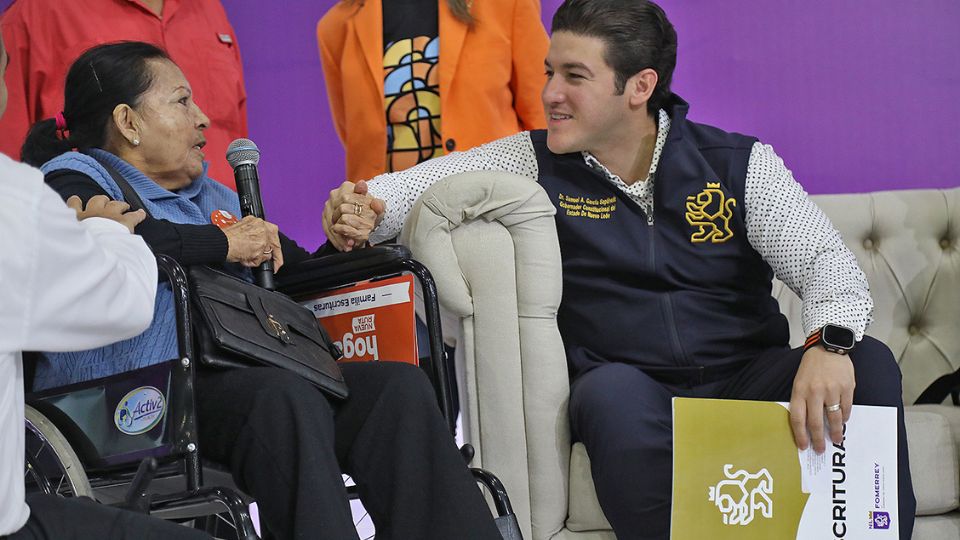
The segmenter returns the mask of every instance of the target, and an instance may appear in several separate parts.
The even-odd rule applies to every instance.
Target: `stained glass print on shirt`
[[[400,40],[387,44],[384,56],[384,72],[385,108],[387,120],[387,167],[389,172],[402,170],[442,154],[438,61],[439,55],[439,38],[418,37]]]

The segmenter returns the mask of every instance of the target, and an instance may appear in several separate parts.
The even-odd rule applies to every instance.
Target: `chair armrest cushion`
[[[458,331],[457,353],[465,363],[458,370],[462,385],[461,403],[467,440],[478,449],[474,463],[489,469],[500,477],[508,489],[525,538],[548,538],[563,528],[567,507],[566,479],[569,466],[569,429],[566,409],[569,392],[565,355],[556,322],[562,287],[559,247],[554,220],[555,208],[539,184],[528,178],[497,172],[474,172],[447,177],[427,189],[412,209],[400,238],[435,277],[443,310],[455,316],[456,325],[446,325],[443,332]]]
[[[957,509],[960,502],[960,468],[958,464],[957,439],[950,426],[949,416],[954,416],[955,425],[960,425],[960,408],[941,406],[916,406],[906,408],[905,417],[909,449],[910,465],[915,494],[917,501],[917,515],[937,515]]]

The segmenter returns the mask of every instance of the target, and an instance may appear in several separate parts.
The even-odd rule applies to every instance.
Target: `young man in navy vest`
[[[865,276],[829,220],[810,200],[772,148],[750,137],[687,121],[688,104],[669,91],[677,46],[675,31],[658,5],[641,0],[567,0],[555,14],[543,98],[549,129],[525,132],[355,185],[350,182],[333,191],[323,214],[329,240],[342,250],[396,236],[411,205],[429,184],[450,174],[474,170],[504,170],[537,179],[554,202],[563,264],[563,298],[558,319],[571,373],[570,419],[574,436],[586,446],[600,503],[618,538],[666,538],[669,533],[672,452],[671,397],[683,396],[791,402],[791,425],[798,447],[825,450],[824,418],[832,441],[839,442],[853,403],[898,407],[900,536],[911,537],[915,504],[908,465],[899,369],[888,347],[864,334],[873,306]],[[787,323],[771,294],[771,279],[776,275],[803,299],[803,322],[808,338],[805,348],[790,350]]]

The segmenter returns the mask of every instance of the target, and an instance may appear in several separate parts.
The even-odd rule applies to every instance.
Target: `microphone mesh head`
[[[229,146],[226,153],[226,158],[231,167],[234,168],[238,165],[245,162],[251,162],[257,166],[260,158],[260,152],[256,144],[251,140],[244,138],[240,138],[233,141]]]

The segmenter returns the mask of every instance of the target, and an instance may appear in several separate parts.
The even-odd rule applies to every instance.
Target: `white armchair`
[[[571,445],[566,408],[569,392],[565,358],[555,319],[561,295],[560,255],[553,219],[554,207],[536,181],[510,174],[485,172],[456,175],[440,181],[425,192],[410,215],[401,239],[436,278],[445,315],[444,333],[456,338],[465,438],[477,448],[475,463],[498,474],[508,489],[525,538],[614,539],[614,535],[598,504],[590,475],[590,464],[582,445]],[[934,378],[960,368],[960,189],[922,190],[814,197],[841,232],[868,276],[875,301],[875,321],[868,332],[888,344],[900,362],[904,377],[904,400],[910,404]],[[907,425],[918,517],[914,535],[917,540],[960,538],[960,407],[934,405],[907,408]],[[779,282],[773,289],[791,323],[793,344],[802,344],[798,298]]]

